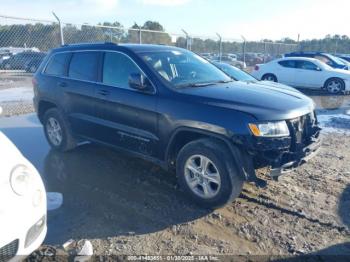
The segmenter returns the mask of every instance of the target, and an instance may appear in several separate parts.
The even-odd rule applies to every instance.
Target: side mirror
[[[134,73],[130,74],[128,81],[130,87],[134,89],[144,91],[149,90],[150,86],[150,83],[148,79],[143,75],[139,73]]]
[[[322,71],[322,70],[319,66],[318,68],[317,66],[316,71]]]

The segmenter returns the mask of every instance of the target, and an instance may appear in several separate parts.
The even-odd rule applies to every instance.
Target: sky
[[[118,21],[126,27],[131,27],[135,23],[142,24],[148,20],[159,21],[166,30],[172,33],[181,33],[182,28],[190,34],[198,36],[214,36],[218,33],[227,39],[239,39],[243,36],[248,40],[255,40],[268,39],[277,40],[288,37],[296,40],[300,33],[300,39],[322,38],[328,34],[350,35],[350,29],[348,17],[350,6],[350,0],[0,0],[0,15],[46,19],[54,19],[51,12],[54,11],[63,21],[71,23],[86,23],[93,24],[106,21],[111,22]],[[4,19],[0,18],[0,23],[10,23]]]

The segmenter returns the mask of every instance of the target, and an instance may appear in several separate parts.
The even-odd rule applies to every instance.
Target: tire
[[[60,111],[56,108],[52,108],[45,112],[43,119],[44,132],[47,140],[51,147],[55,150],[63,152],[71,150],[76,148],[77,144],[70,130],[68,122]]]
[[[238,172],[238,168],[236,167],[232,158],[232,153],[227,149],[225,145],[213,139],[200,139],[186,144],[180,151],[177,157],[176,166],[176,172],[179,184],[183,191],[197,204],[202,207],[209,208],[217,208],[224,205],[240,195],[243,185],[244,179]],[[206,176],[211,178],[211,180],[219,181],[220,183],[208,182],[207,178],[200,178],[198,172],[196,176],[195,171],[190,171],[189,166],[191,166],[191,170],[193,170],[193,165],[199,167],[205,160],[209,163],[205,168],[202,169]],[[207,196],[205,193],[204,187],[209,188]],[[206,171],[210,172],[210,176]],[[206,187],[202,185],[206,183]],[[199,157],[205,157],[202,159]],[[194,187],[193,185],[197,183]]]
[[[261,80],[274,82],[278,82],[277,77],[273,74],[266,74],[262,76]]]
[[[328,93],[333,94],[338,94],[344,91],[345,87],[345,84],[343,80],[339,78],[331,78],[327,80],[324,86]]]

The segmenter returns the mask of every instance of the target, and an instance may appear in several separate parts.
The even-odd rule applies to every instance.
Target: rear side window
[[[46,67],[45,72],[47,74],[57,76],[64,76],[66,71],[66,67],[70,54],[68,53],[57,53],[59,54],[55,54],[50,58],[49,62]]]
[[[104,84],[110,85],[122,88],[129,88],[128,78],[132,74],[138,73],[142,74],[140,70],[130,58],[123,54],[115,52],[106,52],[104,57],[103,74],[103,78],[102,80]]]
[[[318,67],[314,63],[307,61],[299,61],[297,65],[298,68],[300,69],[309,70],[313,70],[317,71]]]
[[[69,74],[68,72],[69,77],[80,80],[91,81],[96,81],[97,79],[97,70],[98,66],[99,52],[75,52],[77,53],[73,53],[70,64],[69,69]]]
[[[278,63],[282,66],[288,68],[295,68],[296,66],[296,62],[293,60],[285,60],[283,61],[279,61]]]

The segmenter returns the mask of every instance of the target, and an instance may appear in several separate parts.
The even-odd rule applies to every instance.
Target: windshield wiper
[[[218,81],[209,82],[195,83],[190,83],[179,85],[178,84],[177,88],[196,87],[201,87],[213,85],[220,83],[226,83],[233,82],[233,80],[222,80]]]
[[[216,83],[214,82],[208,82],[206,83],[190,83],[179,85],[178,84],[177,88],[195,87],[202,87],[206,86],[213,85]]]
[[[216,83],[227,83],[235,81],[233,80],[222,80],[215,82]]]

